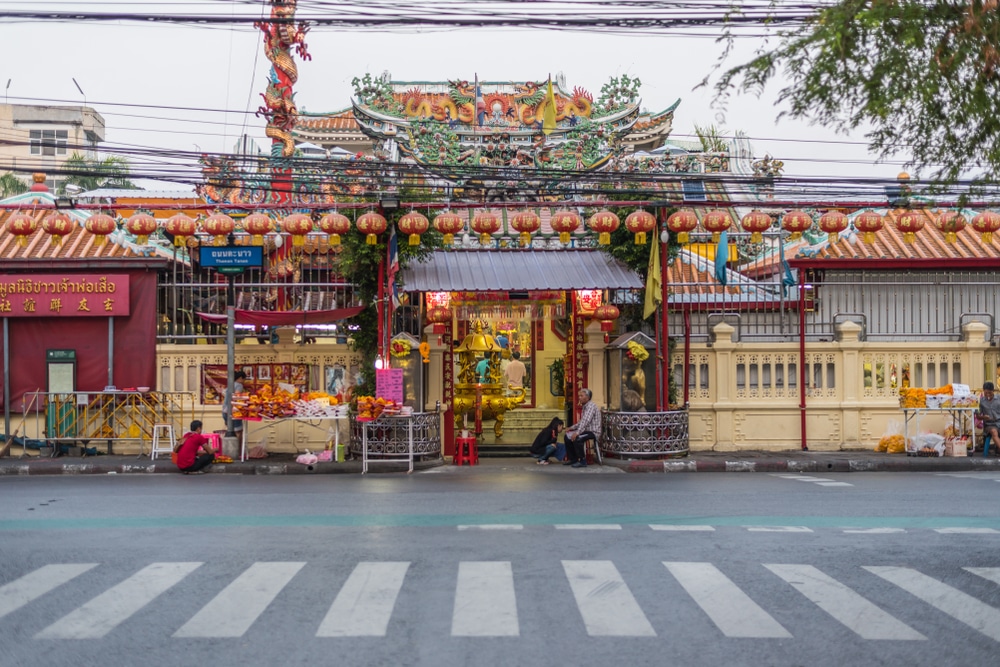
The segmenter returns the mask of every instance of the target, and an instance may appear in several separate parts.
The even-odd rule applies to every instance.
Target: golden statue
[[[473,324],[473,330],[455,350],[459,356],[458,380],[455,387],[454,407],[456,426],[461,428],[466,414],[478,415],[476,435],[480,435],[482,419],[495,418],[494,432],[497,438],[502,437],[505,412],[514,409],[525,401],[526,390],[522,387],[512,389],[512,395],[505,395],[508,388],[504,386],[501,365],[503,349],[490,334],[485,332],[483,322],[477,319]],[[475,368],[483,359],[487,362],[482,382]]]

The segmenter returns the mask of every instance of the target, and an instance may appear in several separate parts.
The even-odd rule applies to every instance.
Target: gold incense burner
[[[458,354],[459,368],[453,403],[456,427],[461,428],[467,414],[475,417],[475,432],[477,436],[482,433],[482,420],[495,418],[494,431],[497,438],[502,437],[505,413],[525,402],[526,392],[523,387],[510,390],[506,387],[501,371],[502,348],[490,334],[485,332],[482,321],[477,320],[473,326],[473,330],[456,350]],[[476,367],[483,358],[487,360],[486,371],[481,379],[477,373]]]

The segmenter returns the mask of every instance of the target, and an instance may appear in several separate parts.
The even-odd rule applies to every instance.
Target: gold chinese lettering
[[[5,299],[0,299],[0,312],[11,312],[11,304],[9,300]]]
[[[85,312],[90,312],[90,310],[86,298],[81,298],[78,307],[78,311]]]
[[[61,298],[53,298],[50,301],[49,311],[60,312],[62,307]]]
[[[23,308],[24,312],[36,312],[36,299],[29,298],[24,300],[23,304]]]
[[[104,307],[105,311],[109,312],[113,310],[114,306],[114,299],[110,298],[104,299]]]

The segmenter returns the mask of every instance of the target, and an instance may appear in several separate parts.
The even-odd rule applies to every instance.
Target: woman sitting
[[[557,451],[558,435],[563,429],[564,423],[562,419],[555,417],[548,425],[539,432],[531,446],[530,451],[533,457],[537,459],[537,463],[541,465],[546,465],[550,463],[549,458]]]

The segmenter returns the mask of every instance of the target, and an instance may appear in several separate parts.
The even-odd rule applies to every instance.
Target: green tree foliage
[[[718,100],[724,104],[732,90],[760,93],[766,84],[780,78],[787,82],[778,95],[786,116],[812,120],[843,132],[863,128],[872,150],[884,158],[909,152],[915,170],[928,169],[940,186],[970,177],[976,187],[997,182],[1000,172],[1000,16],[996,0],[842,0],[819,10],[799,29],[778,31],[777,38],[747,62],[723,71],[715,85]]]
[[[695,132],[702,146],[703,152],[713,152],[720,153],[729,151],[729,142],[725,135],[726,131],[718,128],[714,125],[710,125],[707,127],[702,127],[697,124],[694,125]]]
[[[130,168],[128,160],[120,156],[109,156],[101,160],[91,159],[75,151],[62,165],[61,171],[67,174],[59,187],[60,194],[65,192],[65,186],[72,184],[81,188],[83,192],[104,188],[136,189],[136,186],[129,180]]]
[[[11,172],[0,174],[0,198],[5,198],[24,193],[29,190],[29,185],[24,181]]]

